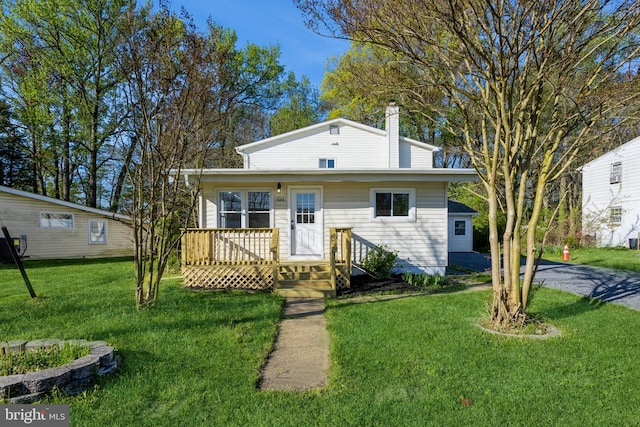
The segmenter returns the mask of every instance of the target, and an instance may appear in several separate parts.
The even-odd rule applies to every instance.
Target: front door
[[[320,189],[315,189],[301,188],[292,190],[291,201],[291,255],[303,255],[322,256],[323,252],[323,230],[321,193]]]

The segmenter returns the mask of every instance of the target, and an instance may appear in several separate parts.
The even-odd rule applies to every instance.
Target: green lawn
[[[32,302],[16,268],[0,266],[0,338],[4,340],[50,337],[105,340],[117,347],[124,362],[120,373],[102,380],[97,389],[80,396],[55,401],[71,404],[71,426],[326,426],[514,425],[636,425],[640,417],[640,366],[637,362],[639,350],[640,313],[610,304],[592,304],[575,296],[547,289],[537,290],[530,307],[533,314],[541,314],[562,330],[563,337],[546,340],[527,340],[491,335],[474,326],[474,320],[483,315],[489,291],[457,293],[362,303],[346,300],[329,300],[326,312],[331,339],[331,369],[326,390],[305,393],[256,391],[259,370],[275,336],[282,299],[269,294],[253,293],[188,292],[175,281],[164,282],[157,307],[139,313],[134,306],[131,262],[127,260],[48,263],[31,261],[26,267],[39,298]]]
[[[587,247],[583,248],[570,248],[570,263],[582,264],[589,265],[640,272],[640,251],[623,248],[598,248]],[[547,247],[542,258],[552,261],[562,261],[562,257],[563,247]]]

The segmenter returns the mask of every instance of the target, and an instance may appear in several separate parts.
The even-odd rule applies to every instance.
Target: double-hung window
[[[622,220],[622,207],[616,206],[618,207],[612,207],[610,211],[610,223],[613,224],[621,224]]]
[[[107,220],[89,220],[88,222],[89,244],[107,244]]]
[[[610,175],[610,184],[620,183],[621,182],[622,174],[622,163],[620,162],[616,162],[611,164]]]
[[[370,200],[371,218],[379,220],[410,221],[415,221],[416,217],[415,189],[378,189],[371,189]]]
[[[270,228],[272,223],[271,198],[271,191],[265,190],[234,190],[232,191],[220,191],[218,209],[219,213],[218,224],[221,228]]]

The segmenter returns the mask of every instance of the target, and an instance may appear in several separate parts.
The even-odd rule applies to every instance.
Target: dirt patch
[[[434,287],[425,287],[412,285],[402,279],[401,275],[394,275],[387,279],[376,279],[368,275],[351,276],[350,288],[346,289],[338,289],[337,293],[338,297],[350,297],[380,294],[386,294],[423,293],[428,293],[445,291],[451,289],[463,289],[465,285],[454,280],[448,279],[442,286]]]

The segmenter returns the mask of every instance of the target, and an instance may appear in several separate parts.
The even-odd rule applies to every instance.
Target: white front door
[[[291,198],[291,255],[306,255],[323,256],[323,231],[321,189],[305,188],[292,189]]]

